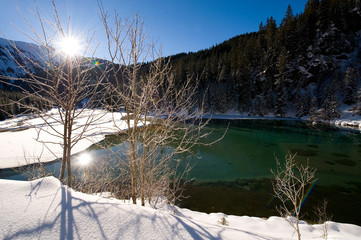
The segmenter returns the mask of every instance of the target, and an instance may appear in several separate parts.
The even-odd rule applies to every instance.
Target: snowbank
[[[0,147],[1,151],[0,160],[0,169],[18,167],[38,162],[39,159],[42,162],[49,162],[62,157],[63,150],[62,147],[62,139],[57,136],[55,131],[62,132],[64,126],[49,117],[51,124],[54,129],[49,128],[41,118],[31,118],[28,116],[22,116],[17,118],[5,120],[0,122]],[[122,113],[111,113],[100,110],[93,111],[89,110],[83,113],[80,117],[76,119],[74,126],[73,136],[79,134],[83,129],[90,113],[100,118],[96,121],[87,129],[86,134],[87,138],[79,141],[72,149],[73,154],[83,151],[93,144],[103,140],[106,134],[113,134],[127,128],[125,121],[121,121]],[[52,118],[58,118],[56,110],[52,109],[50,115],[53,111]],[[45,146],[42,142],[46,142]]]
[[[287,117],[277,117],[272,114],[267,115],[262,117],[258,116],[250,116],[246,113],[242,114],[238,112],[231,111],[226,113],[205,114],[202,118],[223,119],[237,120],[235,119],[244,120],[256,119],[259,120],[287,120],[302,121],[306,121],[310,116],[305,116],[300,119],[296,117],[295,113],[286,113]],[[324,120],[317,120],[324,124],[328,124],[333,125],[337,127],[357,130],[361,130],[361,116],[358,115],[354,115],[350,109],[350,106],[344,105],[340,107],[341,117],[337,119],[328,121]],[[314,123],[317,124],[317,122]]]
[[[341,108],[342,116],[338,119],[330,121],[330,123],[340,127],[347,128],[349,128],[361,130],[361,116],[357,115],[354,115],[349,109],[351,108],[348,106],[342,106]]]
[[[24,181],[0,180],[0,200],[1,204],[0,213],[0,239],[158,239],[245,239],[249,240],[296,239],[290,226],[285,220],[279,217],[272,217],[267,220],[261,218],[229,216],[220,213],[208,214],[196,212],[185,209],[177,209],[178,217],[164,211],[125,203],[120,200],[102,198],[94,195],[89,195],[74,191],[64,186],[56,179],[51,177],[41,179],[29,182]],[[361,235],[361,227],[354,225],[329,222],[328,233],[328,239],[340,239],[357,240]],[[321,239],[320,225],[312,225],[302,222],[301,227],[302,239]],[[229,226],[220,225],[219,221],[222,217],[226,218]]]

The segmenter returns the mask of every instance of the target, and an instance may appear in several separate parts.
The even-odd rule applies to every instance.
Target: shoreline
[[[336,127],[345,130],[352,130],[356,131],[361,132],[361,116],[343,117],[337,119],[331,120],[323,120],[319,119],[315,121],[308,120],[308,116],[303,117],[299,118],[292,116],[283,117],[269,116],[251,116],[234,113],[227,113],[223,114],[206,114],[201,118],[210,119],[208,118],[214,119],[237,120],[260,120],[291,121],[298,121],[308,123],[314,125],[327,125]]]
[[[4,156],[0,160],[4,160],[4,164],[0,164],[0,170],[10,169],[23,167],[29,165],[29,163],[25,163],[21,164],[25,152],[35,154],[35,149],[36,145],[30,146],[33,149],[29,150],[25,148],[25,143],[21,144],[25,138],[29,138],[28,134],[34,129],[25,125],[16,125],[21,119],[15,117],[12,121],[8,119],[0,122],[0,126],[4,125],[2,129],[12,127],[7,131],[1,131],[4,149],[13,153],[15,153],[15,157],[4,152]],[[260,117],[261,116],[250,116],[243,114],[232,112],[222,114],[218,113],[212,114],[208,113],[203,115],[202,118],[207,119],[242,120],[259,120],[282,121],[295,121],[307,123],[317,126],[332,126],[344,131],[350,131],[361,132],[361,116],[352,116],[345,110],[342,117],[338,119],[326,121],[324,120],[319,120],[312,122],[307,120],[308,116],[301,118],[297,118],[293,116],[280,117],[272,116],[272,115]],[[104,139],[105,135],[115,133],[114,129],[109,131],[112,127],[108,125],[110,121],[104,121],[102,126],[99,127],[104,129],[100,135],[98,131],[97,136],[90,134],[91,140],[89,141],[85,141],[81,144],[77,145],[73,155],[84,151],[90,147],[91,145]],[[57,161],[59,158],[51,159],[48,157],[40,162],[45,163],[51,163]],[[19,144],[18,140],[8,141],[11,135],[17,135],[17,139],[22,139]],[[21,137],[22,133],[27,133],[27,136]],[[30,136],[31,140],[33,143],[34,138]],[[14,163],[10,165],[9,161]],[[31,162],[36,164],[39,162]],[[36,120],[32,118],[31,120]]]

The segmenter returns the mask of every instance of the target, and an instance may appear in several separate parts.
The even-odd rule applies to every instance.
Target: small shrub
[[[229,223],[225,217],[223,217],[217,222],[222,225],[227,226],[229,225]]]

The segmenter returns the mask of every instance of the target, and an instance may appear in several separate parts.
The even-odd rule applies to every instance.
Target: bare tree
[[[280,215],[286,219],[296,232],[299,240],[301,239],[301,235],[299,227],[300,215],[303,201],[306,196],[307,192],[307,187],[311,184],[315,182],[315,169],[310,168],[307,162],[306,166],[301,165],[297,165],[295,160],[296,154],[287,154],[286,157],[284,166],[282,166],[277,158],[276,159],[277,166],[275,171],[271,170],[274,176],[273,190],[276,195],[276,197],[280,200],[281,204],[277,209]]]
[[[122,116],[126,123],[126,131],[123,131],[124,141],[124,146],[119,152],[112,154],[118,156],[118,164],[122,174],[129,177],[132,201],[135,205],[137,197],[141,199],[141,204],[144,205],[146,200],[150,202],[155,197],[161,195],[166,196],[169,189],[171,175],[176,176],[172,170],[179,167],[179,161],[192,155],[192,148],[198,144],[211,144],[200,141],[210,134],[204,128],[210,120],[202,120],[203,110],[203,104],[197,104],[194,97],[197,87],[197,81],[193,78],[184,79],[184,82],[175,82],[169,61],[161,57],[155,49],[155,44],[149,40],[148,33],[144,31],[143,20],[135,13],[131,18],[121,19],[117,13],[110,15],[99,2],[101,16],[107,37],[111,76],[109,91],[111,109],[124,112]],[[114,115],[114,123],[118,122],[119,115]],[[119,126],[119,131],[123,130],[124,126]]]
[[[324,199],[321,203],[321,204],[314,208],[314,212],[318,218],[317,221],[317,222],[322,225],[319,228],[322,234],[321,238],[327,239],[328,237],[328,221],[331,221],[332,217],[332,215],[328,215],[327,212],[328,199]]]
[[[41,16],[36,1],[34,1],[35,11],[32,16],[38,21],[37,25],[20,13],[27,25],[30,32],[20,31],[28,37],[31,42],[35,43],[34,49],[39,59],[35,59],[22,51],[14,42],[8,41],[16,51],[16,55],[9,53],[17,64],[23,71],[26,77],[16,78],[3,77],[6,83],[21,90],[26,98],[37,99],[46,102],[49,107],[57,110],[48,112],[28,104],[23,104],[21,100],[15,103],[43,120],[44,124],[35,126],[38,130],[38,139],[54,155],[54,159],[62,159],[62,163],[59,178],[63,179],[67,172],[67,184],[71,186],[72,177],[70,157],[72,153],[72,148],[81,140],[87,137],[87,133],[91,132],[92,124],[102,116],[94,114],[94,107],[99,105],[97,97],[102,88],[101,84],[106,72],[95,68],[92,63],[92,59],[95,49],[90,48],[93,41],[92,35],[82,36],[75,36],[69,23],[64,27],[59,17],[56,5],[52,0],[54,22],[48,21]],[[61,157],[52,150],[52,144],[61,145],[63,151]],[[45,132],[60,140],[50,141],[41,138],[41,134]],[[75,125],[81,117],[83,124]],[[79,43],[79,50],[73,47]],[[71,49],[63,49],[69,47]]]

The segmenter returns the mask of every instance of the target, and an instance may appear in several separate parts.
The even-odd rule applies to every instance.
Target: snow
[[[298,237],[285,219],[278,217],[272,217],[266,219],[244,216],[228,216],[222,213],[214,213],[208,214],[177,208],[177,215],[173,215],[167,208],[157,210],[150,207],[143,207],[120,200],[103,198],[96,195],[89,195],[72,190],[61,184],[56,178],[48,177],[29,182],[9,180],[0,180],[0,200],[1,204],[0,213],[0,239],[242,239],[255,240],[294,239]],[[332,240],[341,239],[346,239],[350,240],[357,239],[361,236],[361,227],[356,225],[328,222],[328,239]],[[322,239],[321,225],[310,225],[302,221],[300,225],[303,240],[313,240]],[[224,216],[229,225],[221,225],[220,220]]]
[[[49,128],[41,118],[32,118],[28,116],[23,116],[16,118],[7,120],[0,122],[0,147],[1,151],[0,160],[0,169],[16,167],[22,166],[37,162],[49,162],[62,157],[63,149],[61,146],[62,139],[54,135],[56,130],[61,132],[63,126],[55,121],[60,118],[57,114],[57,110],[54,109],[46,114],[52,117],[47,120],[51,122],[54,129]],[[99,110],[93,111],[87,110],[75,122],[73,136],[79,134],[83,129],[88,118],[88,115],[92,113],[95,116],[99,116],[99,120],[95,122],[86,130],[87,138],[79,141],[72,149],[72,155],[85,150],[93,144],[98,142],[104,139],[105,135],[117,133],[127,127],[125,121],[121,121],[122,113],[112,113]],[[49,142],[44,145],[43,142]]]
[[[342,116],[338,119],[330,121],[330,123],[340,127],[346,128],[355,129],[361,130],[361,116],[357,115],[354,115],[350,109],[350,106],[347,106],[345,105],[340,107],[342,114]]]
[[[18,59],[17,61],[22,58],[25,60],[28,58],[40,64],[44,64],[45,52],[42,48],[35,44],[18,41],[13,41],[2,38],[0,38],[0,73],[10,77],[19,77],[24,76],[25,72],[18,64],[14,59]],[[22,52],[23,56],[17,52],[18,51],[12,46],[15,45],[18,49],[18,50]],[[30,71],[34,72],[34,70],[30,63],[27,67],[30,67]]]

